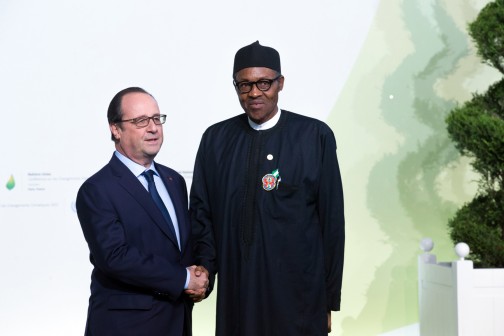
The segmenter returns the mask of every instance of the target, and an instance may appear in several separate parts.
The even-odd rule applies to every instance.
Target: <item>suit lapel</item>
[[[119,179],[119,183],[124,189],[127,192],[142,206],[160,230],[178,247],[177,239],[167,226],[167,224],[162,214],[150,196],[148,192],[142,185],[136,176],[113,154],[110,164],[115,174]]]

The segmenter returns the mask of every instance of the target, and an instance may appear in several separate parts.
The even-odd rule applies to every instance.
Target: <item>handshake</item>
[[[184,292],[195,302],[199,302],[203,300],[206,296],[207,291],[209,284],[209,273],[207,269],[203,266],[196,266],[194,265],[187,268],[190,273],[190,278],[189,282],[188,287]]]

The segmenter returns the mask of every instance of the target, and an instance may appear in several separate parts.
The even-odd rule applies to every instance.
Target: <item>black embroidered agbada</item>
[[[327,335],[327,311],[339,311],[340,303],[344,249],[344,219],[342,186],[336,152],[336,143],[332,130],[323,122],[283,110],[277,124],[269,130],[257,131],[249,126],[246,113],[210,126],[203,135],[196,160],[190,197],[192,226],[196,261],[218,277],[218,286],[216,336],[262,336],[277,335],[286,336]]]

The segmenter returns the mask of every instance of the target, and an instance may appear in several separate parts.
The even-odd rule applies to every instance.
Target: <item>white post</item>
[[[456,245],[455,250],[460,260],[452,262],[452,268],[455,282],[454,287],[456,300],[457,314],[457,336],[471,336],[476,335],[474,332],[474,314],[472,313],[473,305],[473,293],[474,285],[473,262],[464,259],[469,253],[469,247],[464,243],[460,243]]]

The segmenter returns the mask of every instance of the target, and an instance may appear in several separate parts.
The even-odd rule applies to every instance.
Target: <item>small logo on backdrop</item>
[[[13,175],[11,175],[6,184],[6,188],[9,190],[10,190],[14,189],[15,185],[15,181]]]
[[[275,169],[272,173],[268,174],[265,175],[262,179],[262,185],[264,190],[269,191],[276,189],[274,188],[278,189],[279,184],[281,180],[278,169]]]

